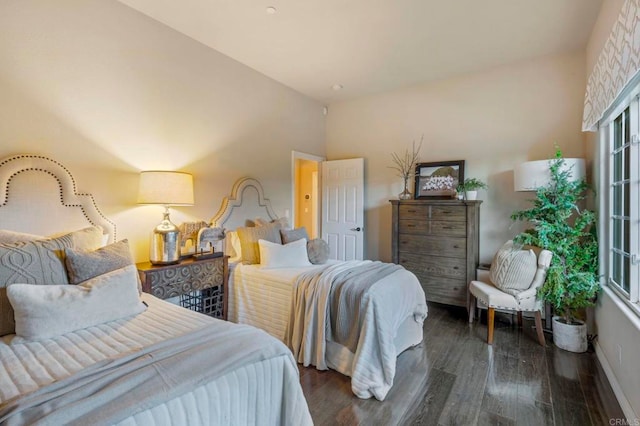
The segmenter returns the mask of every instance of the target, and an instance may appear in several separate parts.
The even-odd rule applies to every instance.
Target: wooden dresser
[[[393,262],[401,265],[415,274],[421,283],[428,301],[459,306],[467,306],[468,294],[467,288],[470,281],[474,279],[479,261],[479,213],[481,201],[438,200],[420,199],[418,200],[391,200],[392,208],[392,250]]]

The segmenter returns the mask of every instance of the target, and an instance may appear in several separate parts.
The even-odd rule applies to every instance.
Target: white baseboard
[[[624,394],[606,357],[597,340],[594,345],[597,357],[604,371],[607,378],[618,401],[625,416],[629,423],[627,424],[635,424],[640,417],[635,412]]]

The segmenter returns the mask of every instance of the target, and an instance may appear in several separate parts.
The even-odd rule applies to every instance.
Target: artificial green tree
[[[550,161],[550,184],[537,190],[532,208],[514,212],[511,216],[512,220],[526,221],[534,226],[513,238],[516,243],[535,246],[551,251],[553,256],[544,285],[539,289],[539,297],[550,303],[567,324],[575,324],[575,314],[578,309],[594,305],[596,295],[600,288],[598,276],[598,244],[595,229],[596,217],[594,212],[580,207],[589,192],[590,188],[585,180],[575,181],[571,179],[571,170],[567,169],[561,151],[557,149],[556,158]]]

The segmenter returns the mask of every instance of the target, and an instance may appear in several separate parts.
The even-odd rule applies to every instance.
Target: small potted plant
[[[477,200],[477,191],[480,189],[488,189],[488,185],[482,181],[476,178],[468,178],[458,185],[457,190],[459,194],[464,192],[464,199],[469,200]]]
[[[514,212],[511,216],[512,220],[519,220],[528,222],[534,226],[515,237],[516,242],[546,249],[552,252],[553,256],[544,285],[540,288],[538,296],[551,304],[557,316],[553,317],[553,339],[557,347],[573,352],[585,352],[588,346],[586,326],[584,322],[576,318],[576,311],[594,305],[596,296],[600,289],[598,273],[598,244],[595,227],[596,221],[596,213],[580,206],[590,188],[584,180],[575,181],[571,179],[571,170],[566,167],[561,151],[557,150],[555,159],[549,162],[551,180],[547,186],[538,189],[531,208]]]

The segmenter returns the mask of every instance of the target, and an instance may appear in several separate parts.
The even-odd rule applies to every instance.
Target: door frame
[[[297,213],[297,202],[296,195],[297,197],[296,178],[296,160],[306,160],[318,162],[318,189],[317,187],[318,195],[318,199],[321,200],[322,194],[322,170],[321,163],[326,161],[326,157],[293,150],[291,152],[291,180],[292,184],[291,189],[291,218],[287,218],[291,220],[290,226],[295,227],[295,220]],[[322,203],[318,202],[316,207],[317,211],[317,225],[318,235],[321,235],[321,215]]]

